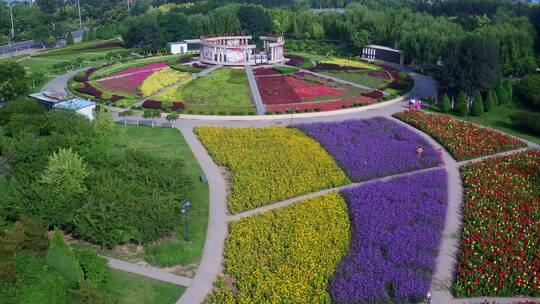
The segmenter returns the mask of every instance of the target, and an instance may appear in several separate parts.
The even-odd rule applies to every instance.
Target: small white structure
[[[403,51],[384,46],[376,45],[368,45],[362,49],[362,58],[366,60],[371,61],[377,60],[391,63],[403,65],[404,58],[403,57]]]
[[[96,107],[96,103],[83,99],[76,98],[57,103],[53,105],[53,108],[73,111],[86,117],[90,120],[93,120],[93,113]]]
[[[182,54],[194,52],[198,51],[200,46],[200,39],[188,39],[178,42],[172,42],[168,43],[169,53],[174,55],[178,54]]]

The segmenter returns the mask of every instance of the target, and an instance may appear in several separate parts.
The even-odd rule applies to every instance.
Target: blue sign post
[[[182,206],[181,213],[185,215],[186,231],[186,241],[189,241],[188,220],[188,215],[187,213],[188,209],[191,205],[189,201],[190,200],[185,200],[183,201],[182,202]]]

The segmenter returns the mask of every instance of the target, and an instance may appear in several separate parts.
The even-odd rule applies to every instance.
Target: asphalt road
[[[31,40],[24,41],[16,42],[9,44],[0,45],[0,56],[15,53],[23,50],[32,49],[39,49],[43,48],[43,43],[38,43]],[[83,30],[77,30],[72,32],[74,39],[82,39]],[[57,45],[62,45],[66,43],[65,39],[57,39]]]

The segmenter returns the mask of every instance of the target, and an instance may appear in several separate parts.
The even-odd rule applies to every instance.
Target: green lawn
[[[358,84],[367,86],[371,88],[376,89],[380,88],[388,84],[392,80],[390,79],[387,80],[369,76],[366,71],[356,71],[350,70],[352,71],[331,70],[333,71],[321,71],[321,73],[351,82]]]
[[[165,93],[157,98],[157,100],[166,101],[181,101],[185,103],[186,107],[186,111],[202,111],[206,112],[211,111],[255,111],[255,107],[252,100],[250,87],[244,69],[222,68],[212,72],[207,76],[198,78]]]
[[[110,279],[102,288],[106,296],[111,299],[113,303],[124,304],[173,304],[182,295],[186,288],[185,287],[163,282],[137,275],[112,269],[112,273]]]
[[[513,103],[495,107],[492,111],[485,113],[480,116],[468,116],[462,117],[453,115],[457,118],[469,121],[481,125],[499,130],[507,133],[530,141],[535,143],[540,144],[540,136],[531,134],[526,132],[511,124],[510,115],[519,113],[532,111],[531,110],[520,105]],[[438,111],[436,107],[433,110]]]
[[[193,154],[178,129],[169,128],[142,126],[129,126],[117,125],[114,130],[112,140],[118,143],[118,153],[121,153],[121,145],[147,152],[164,159],[181,159],[186,165],[186,169],[193,180],[193,190],[191,196],[186,198],[190,200],[192,206],[189,210],[189,242],[185,240],[185,220],[180,221],[175,234],[163,241],[146,246],[142,252],[137,252],[100,249],[95,246],[90,247],[101,254],[128,261],[135,262],[143,260],[158,267],[180,266],[189,266],[184,269],[188,272],[193,270],[200,259],[204,245],[206,234],[208,215],[208,183],[200,182],[199,178],[203,173]],[[89,244],[77,243],[73,247],[81,246],[86,248]],[[190,273],[183,273],[184,276]]]
[[[203,173],[193,154],[178,129],[141,126],[125,126],[117,125],[115,129],[115,141],[150,153],[155,156],[161,157],[165,159],[180,159],[185,162],[189,175],[193,177],[194,186],[192,197],[189,198],[192,204],[189,214],[189,242],[185,242],[185,224],[183,220],[179,225],[175,237],[164,242],[148,246],[141,257],[153,265],[162,266],[185,265],[199,262],[205,240],[208,215],[208,184],[200,182],[199,178]]]

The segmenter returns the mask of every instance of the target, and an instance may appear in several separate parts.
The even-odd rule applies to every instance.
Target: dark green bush
[[[522,112],[520,113],[511,115],[510,117],[512,124],[523,130],[540,137],[540,113],[536,112]]]
[[[478,91],[476,91],[472,105],[471,110],[471,114],[474,116],[479,116],[483,114],[484,112],[483,100],[480,92]]]
[[[446,95],[444,95],[444,96],[441,103],[441,111],[445,113],[447,113],[451,111],[452,107],[449,97]]]
[[[517,92],[521,98],[524,104],[540,111],[540,74],[532,74],[523,78],[520,83],[517,89]]]
[[[175,64],[170,66],[171,68],[181,72],[191,73],[196,74],[194,73],[199,73],[202,69],[197,68],[185,65],[179,64]]]
[[[466,97],[464,92],[462,90],[458,95],[455,102],[455,107],[454,109],[457,114],[461,116],[463,116],[467,115],[468,111],[468,107]]]
[[[109,278],[111,274],[111,271],[107,264],[107,261],[99,256],[95,253],[87,249],[76,249],[74,252],[79,263],[82,269],[84,274],[84,278],[88,286],[92,288],[98,288],[101,284],[106,282]]]
[[[495,104],[495,100],[494,95],[495,95],[493,91],[489,91],[488,94],[487,98],[484,101],[484,111],[487,112],[491,111],[494,108]]]

